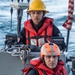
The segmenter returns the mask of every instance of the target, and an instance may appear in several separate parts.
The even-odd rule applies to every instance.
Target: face
[[[29,13],[34,24],[34,25],[38,25],[38,23],[42,20],[43,16],[43,11],[33,11],[29,12]]]
[[[57,65],[58,61],[58,56],[44,56],[44,60],[48,68],[49,67],[50,69],[54,69]]]

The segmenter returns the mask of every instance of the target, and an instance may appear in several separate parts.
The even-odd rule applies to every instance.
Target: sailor
[[[54,24],[53,21],[55,20],[52,18],[46,17],[45,14],[50,12],[46,10],[46,7],[43,1],[41,0],[32,0],[29,6],[29,10],[28,8],[27,12],[30,16],[32,18],[24,22],[24,27],[20,33],[20,35],[18,37],[18,42],[23,43],[21,44],[35,45],[39,46],[39,47],[45,43],[51,40],[51,38],[50,40],[51,36],[58,36],[58,38],[61,34],[59,30]]]
[[[40,56],[41,54],[41,56],[37,58],[33,58],[30,62],[30,66],[28,66],[28,67],[23,69],[22,71],[25,72],[25,75],[67,75],[66,72],[66,70],[64,66],[64,62],[63,61],[59,59],[60,55],[60,50],[58,46],[54,43],[50,43],[52,42],[48,43],[45,43],[41,48]]]

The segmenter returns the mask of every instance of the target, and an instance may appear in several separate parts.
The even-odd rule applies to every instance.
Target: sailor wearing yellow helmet
[[[24,73],[25,71],[25,75],[67,75],[66,72],[66,70],[64,66],[64,62],[63,61],[59,59],[60,55],[60,50],[58,46],[54,43],[50,42],[51,43],[45,43],[41,48],[41,52],[40,53],[41,57],[35,59],[34,57],[30,62],[31,65],[23,70]]]
[[[28,8],[27,12],[30,16],[30,19],[24,22],[24,27],[21,32],[19,36],[18,37],[18,42],[25,44],[32,45],[36,45],[40,47],[41,46],[45,43],[51,40],[51,38],[50,40],[51,36],[58,36],[59,38],[59,34],[61,34],[59,30],[54,24],[53,21],[55,21],[51,18],[46,17],[45,14],[49,12],[49,11],[46,10],[46,7],[43,1],[41,0],[32,0],[29,5],[29,10]]]

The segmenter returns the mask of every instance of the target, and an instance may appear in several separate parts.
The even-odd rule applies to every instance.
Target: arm
[[[20,33],[18,37],[18,42],[24,44],[25,44],[26,39],[25,36],[25,29],[23,28]]]
[[[52,32],[53,35],[51,36],[62,36],[62,35],[59,29],[54,25],[53,26],[53,34]]]
[[[63,38],[63,37],[59,29],[54,25],[53,26],[53,34],[52,32],[53,35],[52,36],[57,37],[60,38],[58,37],[62,38]],[[66,46],[65,41],[64,41],[61,47],[63,51],[65,50]]]

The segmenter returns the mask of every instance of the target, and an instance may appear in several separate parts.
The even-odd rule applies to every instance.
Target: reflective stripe
[[[53,45],[50,45],[51,50],[49,54],[44,47],[43,45],[41,51],[42,49],[42,52],[46,53],[44,54],[50,56],[54,56],[58,55],[58,54],[60,50],[58,47],[58,49],[54,51],[54,49]],[[55,53],[55,51],[56,51],[56,52]]]
[[[37,45],[36,39],[31,39],[30,41],[31,45]]]
[[[42,49],[42,53],[43,51],[46,55],[50,55],[46,50],[43,45],[41,51]]]
[[[45,43],[44,38],[40,38],[39,40],[38,38],[38,43],[39,47],[40,47]]]
[[[58,47],[58,51],[57,49],[55,55],[57,55],[59,53],[60,49]]]

